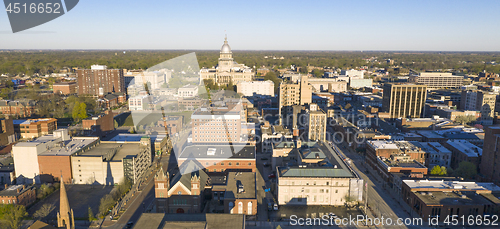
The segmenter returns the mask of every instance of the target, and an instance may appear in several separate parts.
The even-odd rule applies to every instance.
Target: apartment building
[[[32,116],[35,112],[36,105],[36,101],[32,100],[17,100],[13,101],[7,100],[0,100],[0,112],[2,115],[11,116],[15,116],[23,118]]]
[[[36,199],[36,189],[34,185],[26,186],[28,185],[15,185],[9,186],[5,185],[5,189],[1,191],[0,192],[0,203],[3,204],[7,204],[22,205],[26,207],[27,207],[34,203]]]
[[[104,65],[92,65],[90,69],[78,69],[76,73],[77,80],[78,84],[78,94],[83,95],[102,96],[109,93],[122,92],[126,92],[124,75],[122,69],[109,69]]]
[[[427,94],[427,85],[407,84],[384,84],[384,90],[382,102],[382,110],[388,113],[389,118],[393,119],[402,118],[418,118],[422,116]]]
[[[448,140],[444,144],[452,153],[452,158],[450,166],[453,169],[457,169],[460,163],[464,161],[470,162],[478,168],[480,164],[481,160],[482,152],[483,150],[479,147],[473,144],[466,140]]]

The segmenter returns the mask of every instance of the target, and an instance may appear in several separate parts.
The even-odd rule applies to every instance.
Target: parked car
[[[266,157],[261,157],[261,160],[268,160],[268,158]]]
[[[128,228],[128,229],[132,228],[132,227],[134,224],[134,222],[130,221],[126,224],[126,228]]]
[[[268,202],[268,211],[272,211],[273,209],[273,207],[272,203]]]
[[[333,219],[338,219],[339,217],[335,214],[331,212],[330,211],[329,216],[335,218]]]
[[[268,178],[272,179],[270,178],[276,178],[276,175],[274,174],[269,174],[271,175],[268,175]]]
[[[278,210],[278,205],[275,203],[273,208],[275,212],[276,211]]]
[[[270,166],[270,164],[266,162],[262,164],[264,165],[262,166],[266,167]]]

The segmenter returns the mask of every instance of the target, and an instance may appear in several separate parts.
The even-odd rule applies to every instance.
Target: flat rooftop
[[[436,192],[418,191],[414,194],[427,205],[486,205],[492,203],[488,199],[481,195],[477,195],[473,192],[463,192],[459,193],[455,192]]]
[[[454,181],[432,180],[403,180],[403,184],[404,183],[413,189],[440,189],[444,191],[449,190],[465,190],[472,191],[485,190],[496,191],[494,192],[500,191],[500,187],[492,183],[480,182],[472,182]]]
[[[98,141],[100,139],[97,137],[75,137],[68,141],[62,142],[61,143],[63,144],[57,144],[53,147],[44,152],[40,153],[39,156],[69,156],[86,147]]]
[[[178,157],[180,159],[195,159],[199,158],[208,159],[225,159],[229,158],[248,159],[255,159],[255,146],[239,144],[235,144],[229,145],[230,144],[214,145],[196,145],[187,146]]]
[[[477,157],[481,155],[482,155],[482,149],[466,140],[448,140],[447,143],[450,146],[461,152],[469,157]]]
[[[117,161],[121,160],[126,157],[132,155],[137,155],[142,150],[146,148],[146,146],[144,146],[139,143],[116,143],[102,142],[95,147],[83,153],[76,155],[85,157],[86,156],[103,157],[104,160],[109,161]]]
[[[225,194],[224,199],[252,199],[256,198],[256,178],[255,173],[251,172],[230,172],[227,176],[227,181]],[[238,194],[238,186],[242,185],[244,191]]]
[[[40,144],[44,144],[50,142],[58,142],[63,140],[60,138],[54,137],[54,135],[52,134],[50,135],[46,135],[38,138],[34,140],[32,140],[25,142],[20,142],[14,145],[14,147],[34,147]]]

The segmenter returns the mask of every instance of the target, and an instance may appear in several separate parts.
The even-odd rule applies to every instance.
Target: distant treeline
[[[303,51],[234,51],[233,58],[238,62],[251,67],[285,68],[291,65],[302,67],[308,66],[331,67],[346,69],[365,66],[370,67],[402,67],[412,69],[416,71],[452,69],[464,73],[478,73],[484,71],[500,73],[500,53],[496,52],[487,53],[483,52],[379,52]],[[172,58],[192,52],[196,52],[200,67],[211,67],[216,65],[219,57],[219,50],[209,51],[161,50],[124,50],[84,50],[57,51],[45,50],[41,51],[33,50],[29,51],[1,50],[0,55],[0,74],[9,74],[13,75],[22,74],[31,75],[35,73],[48,74],[59,71],[65,67],[71,68],[75,67],[88,68],[94,64],[106,65],[110,68],[145,69]],[[384,60],[391,59],[395,62],[390,64]]]

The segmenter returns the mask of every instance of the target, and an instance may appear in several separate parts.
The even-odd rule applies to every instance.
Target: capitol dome
[[[220,52],[223,53],[231,53],[231,49],[229,45],[228,46],[227,37],[225,37],[225,40]]]

